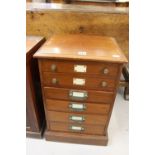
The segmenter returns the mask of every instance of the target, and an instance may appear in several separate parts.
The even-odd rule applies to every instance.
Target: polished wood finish
[[[81,114],[69,113],[59,112],[51,111],[47,111],[48,121],[59,122],[74,123],[79,123],[79,124],[83,123],[87,125],[89,124],[94,125],[105,125],[107,120],[108,115],[97,115]],[[70,120],[71,115],[72,116],[80,117],[80,118],[82,117],[86,120],[81,121],[75,120]]]
[[[83,129],[82,133],[81,131],[80,133],[86,134],[99,135],[103,135],[104,133],[104,126],[102,125],[98,126],[100,125],[94,125],[96,126],[92,125],[75,124],[71,123],[73,124],[69,123],[71,124],[62,123],[58,123],[52,122],[54,123],[50,123],[50,129],[53,131],[66,132],[77,133],[78,133],[80,132],[78,131],[71,130],[72,125],[74,128],[74,126],[77,127],[82,127]]]
[[[127,62],[127,60],[122,52],[114,38],[97,36],[78,34],[80,35],[59,35],[53,36],[53,38],[47,41],[44,45],[44,47],[39,50],[34,56],[34,57],[41,58],[51,58],[56,59],[54,58],[66,60],[72,59],[80,60],[99,61],[103,61],[103,57],[104,58],[104,62],[119,62],[117,63]],[[67,45],[70,44],[70,46]]]
[[[74,112],[75,114],[79,113],[84,114],[82,113],[89,114],[106,114],[104,115],[108,114],[108,113],[110,109],[110,104],[106,104],[102,103],[104,104],[91,103],[87,102],[89,103],[83,102],[76,102],[66,101],[60,100],[46,99],[46,102],[45,102],[47,110],[51,111],[51,110],[53,111],[66,112],[70,113],[68,112]],[[79,111],[75,109],[69,107],[69,106],[71,103],[80,104],[80,105],[83,104],[87,107],[84,109]]]
[[[50,140],[54,141],[63,142],[73,143],[82,144],[97,145],[99,145],[103,146],[107,145],[108,140],[108,136],[107,134],[105,135],[94,135],[78,133],[74,133],[58,132],[51,131],[53,132],[51,132],[47,130],[46,133],[46,140]]]
[[[111,64],[106,62],[102,63],[98,62],[94,62],[78,61],[72,61],[58,60],[42,59],[42,61],[40,61],[40,66],[42,71],[46,72],[57,73],[70,73],[76,75],[88,75],[92,77],[95,76],[101,76],[107,78],[105,77],[111,78],[115,78],[118,72],[119,66],[120,65],[116,64],[111,65]],[[77,65],[85,65],[87,66],[87,70],[85,74],[85,72],[81,73],[74,72],[74,66]],[[51,70],[51,66],[53,65],[56,65],[56,70],[54,71]],[[108,73],[106,74],[104,74],[104,69],[108,69]]]
[[[73,88],[83,89],[87,89],[102,90],[113,91],[115,87],[115,79],[111,79],[107,78],[108,79],[102,78],[86,77],[85,75],[81,76],[70,75],[69,78],[65,73],[63,74],[55,74],[48,72],[44,72],[43,75],[43,85],[47,87],[54,87],[61,88],[65,87],[66,88],[70,88],[75,89]],[[84,80],[85,82],[84,84],[78,85],[78,82],[76,85],[76,80]]]
[[[44,137],[48,140],[52,140],[78,143],[102,145],[106,145],[108,140],[107,135],[107,130],[113,107],[122,67],[127,60],[121,51],[114,38],[89,35],[73,34],[75,35],[65,35],[54,36],[46,42],[38,52],[34,54],[34,58],[38,58],[42,89],[44,100],[45,113],[46,113],[47,130]],[[103,79],[109,84],[109,86],[102,82],[102,87],[108,87],[101,89],[100,86]],[[83,83],[84,78],[86,82],[84,86],[80,86],[74,85]],[[80,51],[83,55],[78,56],[77,53]],[[79,79],[73,82],[74,78],[75,77]],[[114,55],[115,59],[111,56]],[[93,140],[93,142],[89,141]]]
[[[26,134],[28,137],[41,138],[44,125],[44,113],[42,99],[41,92],[41,88],[37,60],[33,59],[33,55],[45,41],[45,38],[41,37],[31,36],[27,36],[26,39]]]
[[[75,99],[69,96],[70,90],[75,90],[75,91],[78,89],[68,89],[62,88],[48,87],[44,87],[43,90],[46,98],[53,99],[67,100],[76,101],[93,102],[104,103],[102,102],[107,103],[112,103],[113,101],[113,99],[114,93],[112,92],[96,91],[90,90],[85,91],[88,93],[88,97],[82,100],[78,99]],[[83,92],[83,90],[78,90],[79,92]]]

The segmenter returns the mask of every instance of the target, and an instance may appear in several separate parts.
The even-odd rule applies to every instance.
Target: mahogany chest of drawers
[[[45,120],[44,114],[44,110],[43,105],[41,91],[40,79],[38,65],[37,60],[33,58],[34,53],[38,50],[41,45],[45,42],[45,38],[41,37],[31,36],[27,36],[26,39],[26,135],[30,137],[40,138],[42,134],[43,124]]]
[[[100,145],[107,145],[108,140],[107,129],[112,111],[120,76],[121,70],[123,65],[127,60],[121,51],[114,38],[97,36],[76,34],[78,35],[56,35],[52,37],[35,53],[34,57],[38,58],[41,81],[45,112],[47,125],[47,129],[45,135],[46,140],[78,143]]]

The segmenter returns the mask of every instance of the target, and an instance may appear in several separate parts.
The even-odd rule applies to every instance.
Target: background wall
[[[76,5],[76,7],[73,5],[68,5],[60,4],[63,6],[57,8],[59,9],[46,7],[46,9],[33,9],[29,5],[26,15],[26,31],[27,35],[40,35],[44,36],[48,39],[51,35],[55,34],[76,33],[91,34],[109,36],[115,37],[119,44],[121,48],[128,58],[129,43],[128,45],[129,39],[129,21],[128,12],[124,9],[118,8],[118,11],[114,8],[107,9],[107,7],[97,7],[99,6],[92,7],[91,12],[89,8],[90,7],[82,6],[79,9]]]

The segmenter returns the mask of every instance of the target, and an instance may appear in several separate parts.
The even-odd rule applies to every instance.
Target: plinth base
[[[73,143],[82,144],[97,145],[106,146],[108,141],[108,135],[103,136],[93,135],[79,134],[73,133],[57,132],[49,131],[45,131],[45,134],[44,135],[46,140],[51,141],[64,142]]]

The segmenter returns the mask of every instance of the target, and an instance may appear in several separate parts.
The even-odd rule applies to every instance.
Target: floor
[[[129,106],[128,102],[123,99],[122,93],[122,89],[119,89],[118,92],[115,103],[111,119],[108,130],[109,138],[108,146],[100,146],[86,145],[74,144],[62,143],[45,141],[45,139],[35,139],[27,138],[26,141],[26,147],[27,155],[88,155],[116,155],[128,155],[128,128]]]

